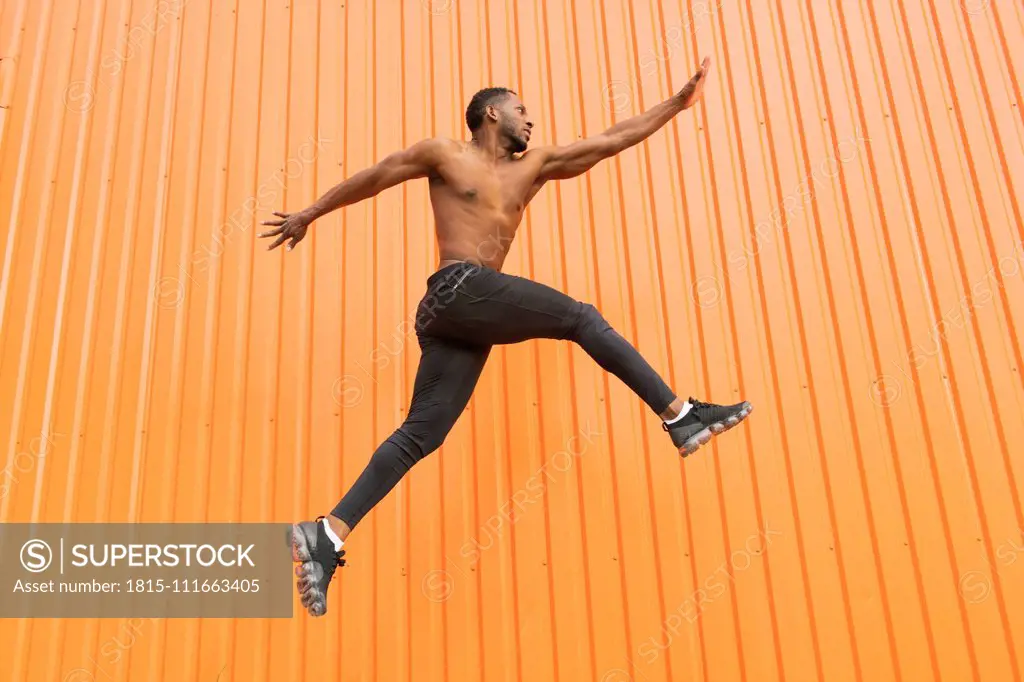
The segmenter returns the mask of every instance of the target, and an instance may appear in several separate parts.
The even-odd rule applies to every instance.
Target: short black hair
[[[510,94],[518,94],[506,87],[490,87],[478,91],[472,98],[466,110],[466,122],[471,132],[474,132],[482,125],[486,107],[504,100]]]

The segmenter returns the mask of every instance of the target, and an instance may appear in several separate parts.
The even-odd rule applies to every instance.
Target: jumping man
[[[542,147],[526,152],[534,124],[516,93],[506,88],[487,88],[474,94],[465,116],[472,137],[469,142],[440,138],[426,139],[392,154],[334,187],[308,208],[298,213],[273,213],[280,219],[262,222],[274,228],[258,236],[278,238],[267,248],[273,249],[288,241],[287,251],[303,239],[311,222],[336,209],[362,201],[404,181],[427,177],[440,252],[439,268],[426,279],[426,293],[418,305],[415,326],[421,354],[407,419],[375,450],[365,470],[329,515],[292,526],[291,539],[301,602],[314,617],[325,614],[328,587],[337,567],[345,565],[343,542],[360,520],[398,483],[414,464],[439,448],[469,401],[493,344],[512,344],[535,338],[568,340],[579,344],[602,368],[622,380],[658,415],[678,452],[685,458],[716,435],[740,423],[753,409],[747,401],[728,406],[678,398],[636,349],[612,328],[596,308],[539,283],[500,271],[527,205],[547,181],[579,176],[601,161],[643,141],[700,99],[711,61],[705,57],[699,70],[677,94],[643,113],[618,123],[599,135],[564,146]]]

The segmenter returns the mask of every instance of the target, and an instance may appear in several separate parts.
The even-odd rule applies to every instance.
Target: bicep
[[[437,166],[443,141],[434,139],[426,139],[405,149],[391,153],[377,164],[375,170],[376,182],[381,190],[385,189],[405,181],[429,176]]]
[[[597,136],[579,140],[569,145],[548,148],[545,152],[540,177],[545,180],[553,180],[570,178],[584,173],[600,161],[613,155],[617,152],[616,140],[612,135],[602,134]]]

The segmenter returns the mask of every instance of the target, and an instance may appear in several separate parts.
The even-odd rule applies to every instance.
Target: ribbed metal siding
[[[342,178],[427,135],[461,136],[464,105],[478,87],[503,83],[518,90],[535,117],[538,145],[591,135],[662,100],[684,83],[704,53],[714,59],[705,103],[579,180],[550,184],[533,202],[505,267],[593,303],[685,395],[755,403],[750,422],[683,464],[641,402],[570,343],[542,341],[494,349],[473,401],[440,452],[422,463],[358,528],[327,618],[280,621],[5,621],[0,624],[1,679],[15,680],[829,680],[1020,680],[1024,642],[1022,391],[1024,119],[1022,100],[1024,7],[1008,0],[579,1],[432,0],[372,3],[301,0],[5,0],[0,6],[0,220],[4,226],[0,318],[2,521],[289,521],[327,511],[406,410],[419,351],[409,322],[437,258],[425,182],[412,183],[321,220],[296,252],[267,254],[253,236],[269,210],[296,210]]]

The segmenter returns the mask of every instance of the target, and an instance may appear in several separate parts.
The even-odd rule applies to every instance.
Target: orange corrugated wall
[[[543,340],[495,349],[472,402],[441,450],[419,465],[356,531],[327,618],[268,621],[7,620],[0,622],[2,680],[599,680],[603,682],[674,680],[1020,680],[1024,656],[1024,445],[1023,319],[1024,5],[1010,0],[387,0],[145,0],[3,0],[0,4],[0,449],[2,521],[292,521],[328,511],[406,411],[419,352],[409,321],[438,258],[425,181],[414,182],[322,219],[295,252],[267,252],[254,236],[269,210],[297,210],[344,177],[427,135],[462,136],[464,106],[477,88],[501,83],[519,90],[538,126],[534,144],[570,142],[650,107],[681,87],[705,53],[714,59],[704,103],[586,176],[545,187],[528,211],[505,268],[594,303],[683,396],[754,402],[752,419],[684,463],[643,403],[570,343]]]

